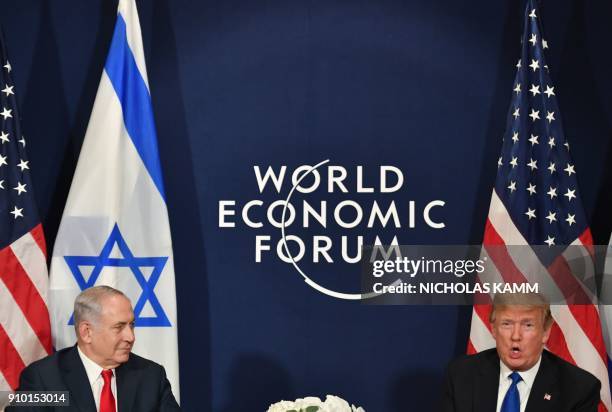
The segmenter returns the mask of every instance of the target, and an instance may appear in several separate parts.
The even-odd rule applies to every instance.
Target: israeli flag
[[[105,284],[123,291],[132,301],[136,322],[134,352],[162,364],[165,368],[175,396],[179,400],[179,380],[175,283],[172,247],[166,202],[138,15],[134,0],[120,0],[114,33],[53,251],[50,280],[50,307],[54,347],[58,349],[73,345],[76,341],[72,317],[74,299],[80,291],[91,286]]]

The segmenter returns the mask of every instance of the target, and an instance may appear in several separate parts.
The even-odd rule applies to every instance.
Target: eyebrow
[[[517,322],[521,323],[532,322],[536,322],[536,318],[526,318],[520,319],[515,321],[514,319],[506,318],[501,318],[500,321],[503,322],[513,322],[513,323]]]

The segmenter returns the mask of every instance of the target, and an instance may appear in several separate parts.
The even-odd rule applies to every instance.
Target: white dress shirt
[[[77,347],[79,356],[84,366],[92,391],[95,402],[97,412],[100,412],[100,398],[104,383],[103,378],[101,374],[104,369],[84,354],[78,346]],[[115,408],[118,412],[116,378],[115,369],[112,369],[113,377],[111,380],[111,389],[115,402]]]
[[[521,381],[517,383],[517,389],[519,393],[520,401],[520,412],[524,412],[527,404],[528,398],[541,363],[541,355],[537,362],[533,367],[526,371],[518,372],[522,379]],[[509,376],[513,371],[510,369],[500,360],[500,370],[498,394],[496,411],[500,412],[503,401],[506,394],[511,385],[512,381]]]

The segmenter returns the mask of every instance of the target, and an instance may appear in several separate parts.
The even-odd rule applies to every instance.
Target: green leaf
[[[310,406],[306,408],[305,412],[317,412],[319,409],[319,407],[317,406]]]

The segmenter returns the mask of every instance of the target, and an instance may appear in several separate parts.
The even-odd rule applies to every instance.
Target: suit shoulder
[[[19,386],[19,390],[64,390],[61,386],[62,379],[61,376],[61,366],[65,357],[69,355],[74,348],[67,348],[56,352],[32,363],[23,369],[20,375]]]
[[[571,381],[577,383],[582,383],[589,386],[601,384],[598,378],[589,372],[577,366],[572,364],[557,356],[547,351],[543,351],[543,356],[546,356],[550,362],[555,364],[559,368],[560,376],[566,377]]]
[[[37,370],[46,369],[52,366],[57,365],[57,357],[56,352],[52,354],[40,359],[33,362],[24,368],[24,371],[33,371]]]
[[[51,369],[55,369],[59,366],[60,360],[70,352],[74,348],[70,347],[69,348],[65,348],[55,352],[45,357],[33,362],[24,369],[24,372],[27,371],[31,372],[36,371],[42,371]]]

